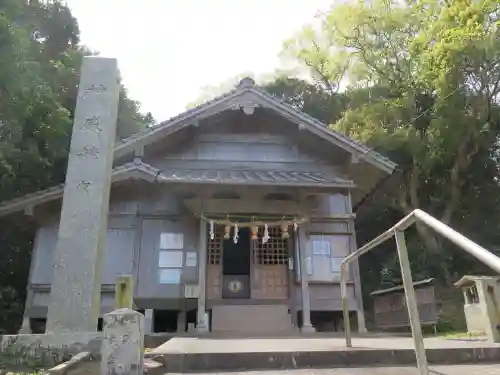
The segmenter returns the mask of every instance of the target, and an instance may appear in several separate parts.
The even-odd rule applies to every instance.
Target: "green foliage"
[[[334,6],[313,25],[305,27],[298,35],[285,43],[284,55],[292,58],[314,78],[318,86],[329,92],[341,82],[346,82],[347,107],[341,118],[330,123],[332,127],[375,148],[399,164],[400,172],[391,183],[391,189],[380,192],[360,210],[358,228],[368,224],[368,229],[361,229],[359,238],[364,242],[391,226],[397,219],[417,208],[427,211],[447,224],[451,224],[486,246],[499,243],[498,220],[499,216],[498,193],[498,137],[500,122],[498,103],[500,91],[500,38],[499,29],[500,7],[496,0],[468,1],[453,2],[441,1],[392,1],[353,2]],[[408,241],[417,275],[436,276],[448,284],[462,272],[473,270],[485,272],[460,252],[451,254],[448,244],[423,225],[417,225],[416,231],[410,233]],[[372,275],[371,283],[395,283],[398,274],[393,245],[385,245],[384,257],[366,256],[369,261],[379,265],[377,272],[384,268],[387,272],[383,275]]]
[[[0,373],[29,374],[34,374],[43,373],[43,369],[51,368],[61,363],[68,361],[71,357],[70,351],[66,348],[55,350],[48,347],[44,347],[39,344],[34,344],[28,345],[19,343],[17,339],[13,339],[1,348],[0,353]]]
[[[79,45],[79,30],[77,22],[66,5],[62,1],[5,0],[0,3],[0,202],[63,182],[65,173],[70,136],[77,94],[80,68],[84,56],[91,54],[91,50]],[[0,265],[0,285],[14,287],[17,292],[16,296],[23,301],[32,244],[33,228],[24,221],[11,218],[0,225],[0,246],[2,250]],[[155,122],[150,114],[139,113],[139,103],[128,97],[126,90],[122,87],[119,104],[117,138],[124,138]],[[9,325],[0,324],[12,333],[16,324],[9,319]],[[5,313],[3,307],[0,316]]]

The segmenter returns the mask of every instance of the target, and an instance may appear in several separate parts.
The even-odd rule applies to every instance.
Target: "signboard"
[[[159,258],[158,267],[163,268],[182,268],[183,264],[183,252],[181,251],[173,251],[167,250],[169,251],[160,251],[159,254]]]
[[[195,299],[199,297],[199,285],[195,284],[190,285],[188,284],[185,285],[184,296],[186,298],[191,298]]]
[[[161,233],[160,238],[160,249],[171,249],[178,250],[183,249],[183,233]]]
[[[181,269],[160,269],[159,272],[159,283],[162,284],[180,284],[181,273]]]
[[[321,255],[330,256],[331,252],[331,244],[329,240],[313,240],[312,243],[312,249],[313,255]]]
[[[187,252],[186,255],[185,266],[190,267],[195,267],[197,264],[197,253],[195,252]]]
[[[331,272],[336,273],[340,273],[340,269],[341,263],[342,262],[344,258],[331,258]]]

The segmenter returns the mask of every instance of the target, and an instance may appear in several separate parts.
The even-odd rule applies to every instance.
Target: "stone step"
[[[232,333],[245,333],[252,334],[267,333],[271,332],[275,333],[290,332],[292,331],[291,317],[288,311],[288,305],[219,305],[212,308],[212,324],[211,331],[214,333],[221,333],[225,334]]]
[[[353,341],[354,348],[345,348],[341,340],[337,342],[333,339],[267,339],[232,339],[222,340],[179,338],[173,339],[146,355],[162,362],[164,371],[181,373],[200,372],[291,369],[308,368],[344,368],[382,366],[388,367],[416,365],[415,355],[410,338],[388,339],[357,339]],[[500,363],[500,345],[470,342],[463,345],[443,340],[430,340],[426,348],[428,362],[433,365],[447,365],[481,363]]]
[[[372,367],[366,368],[340,368],[318,369],[309,369],[305,374],[303,370],[287,370],[261,371],[255,372],[251,375],[333,375],[348,375],[419,375],[418,371],[416,367]],[[450,375],[500,375],[500,368],[496,365],[455,365],[451,366],[430,366],[431,374]],[[223,375],[241,375],[240,373],[234,372],[227,372]]]

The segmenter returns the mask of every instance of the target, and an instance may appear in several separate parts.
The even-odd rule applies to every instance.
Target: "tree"
[[[473,172],[473,165],[490,160],[497,147],[499,125],[498,114],[500,43],[498,24],[499,6],[496,1],[481,0],[456,2],[435,1],[401,2],[378,1],[337,5],[321,17],[318,27],[308,26],[299,35],[285,43],[285,52],[307,69],[315,80],[324,87],[337,87],[342,80],[348,80],[347,94],[351,99],[348,109],[339,120],[331,126],[380,150],[398,163],[401,170],[401,178],[394,199],[386,194],[386,203],[406,214],[418,207],[428,211],[448,225],[460,220],[461,212],[475,209],[463,201],[478,180],[471,184],[469,178]],[[417,225],[418,233],[428,255],[440,258],[441,274],[449,281],[451,277],[449,256],[442,249],[444,243],[425,226]],[[486,178],[493,182],[491,173]]]
[[[3,0],[0,5],[0,202],[63,182],[66,169],[68,151],[78,87],[80,69],[83,57],[92,53],[88,48],[79,45],[79,31],[77,22],[66,5],[62,1],[12,0]],[[11,299],[24,301],[25,287],[28,276],[34,230],[33,224],[17,217],[10,217],[0,222],[0,247],[2,251],[0,262],[0,295],[9,295]],[[140,114],[139,103],[131,99],[122,85],[120,96],[117,132],[117,138],[124,138],[153,123],[152,114]],[[5,304],[0,307],[0,315],[10,316],[5,310]],[[12,332],[14,328],[9,317],[8,329]]]

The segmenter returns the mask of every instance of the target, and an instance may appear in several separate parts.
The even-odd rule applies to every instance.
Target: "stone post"
[[[304,226],[300,226],[298,229],[300,262],[301,268],[300,276],[301,282],[302,308],[302,332],[307,333],[314,333],[316,328],[311,324],[310,315],[310,293],[308,280],[309,278],[308,272],[307,251],[307,243],[306,234],[304,231]]]
[[[101,278],[101,267],[106,237],[110,188],[119,94],[117,59],[93,57],[84,57],[82,68],[65,184],[58,236],[55,252],[53,278],[47,316],[47,332],[89,332],[96,331],[100,307]]]
[[[197,318],[196,331],[201,333],[209,331],[207,316],[205,308],[206,304],[206,278],[207,256],[207,225],[204,220],[200,219],[199,226],[199,249],[198,272],[198,278],[199,286],[198,299]]]
[[[144,371],[144,362],[143,358],[144,350],[144,316],[138,312],[128,309],[119,309],[104,315],[103,320],[103,336],[101,350],[101,358],[100,375],[143,375]]]
[[[115,286],[115,309],[119,309],[124,308],[133,309],[133,277],[130,275],[120,275],[122,276],[117,276]]]

